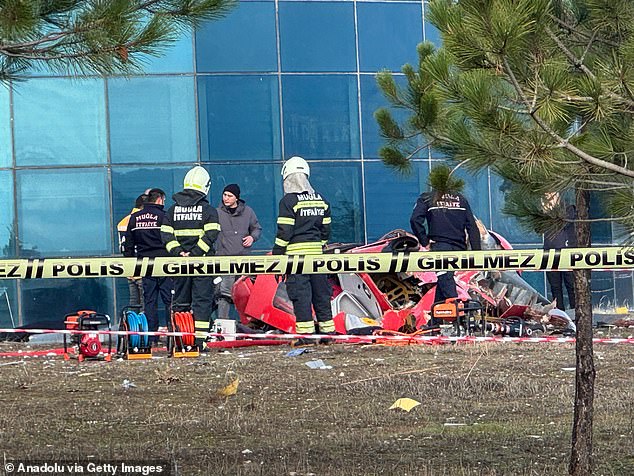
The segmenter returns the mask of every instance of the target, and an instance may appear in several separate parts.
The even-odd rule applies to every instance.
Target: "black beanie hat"
[[[224,187],[223,192],[228,192],[232,194],[237,198],[239,199],[240,197],[240,187],[236,184],[228,184],[228,185]]]

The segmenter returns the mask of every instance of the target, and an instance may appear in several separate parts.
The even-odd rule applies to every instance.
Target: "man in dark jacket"
[[[168,210],[161,231],[162,239],[169,254],[173,256],[205,256],[214,254],[214,243],[220,230],[217,211],[211,206],[206,198],[210,187],[210,176],[202,166],[196,166],[187,173],[184,180],[184,190],[175,194],[173,198],[175,202]],[[202,347],[202,340],[210,330],[214,299],[212,276],[183,276],[175,279],[175,288],[174,305],[191,305],[198,346]]]
[[[303,255],[320,254],[330,235],[331,223],[331,212],[329,203],[312,187],[308,180],[310,172],[309,165],[303,158],[296,156],[285,161],[282,170],[284,195],[279,204],[279,213],[277,221],[277,234],[272,254]],[[286,278],[286,288],[293,305],[296,322],[296,333],[301,334],[315,334],[315,327],[312,314],[311,304],[315,311],[320,333],[325,334],[334,334],[335,330],[330,301],[332,289],[325,274],[292,274]],[[299,339],[296,344],[301,345],[315,343],[308,339]]]
[[[240,187],[236,184],[229,184],[223,189],[222,202],[217,209],[221,229],[216,242],[216,256],[236,256],[245,255],[249,253],[254,242],[258,240],[262,230],[255,213],[240,197]],[[232,289],[237,277],[224,275],[221,279],[217,292],[218,297],[217,302],[218,310],[217,319],[228,319],[232,300]]]
[[[123,243],[124,248],[123,253],[128,258],[133,256],[154,258],[168,255],[161,238],[160,230],[163,223],[165,214],[164,210],[165,192],[155,187],[148,192],[146,201],[142,209],[133,213],[130,217]],[[168,313],[170,308],[172,295],[173,285],[172,279],[168,277],[142,277],[144,310],[148,323],[148,330],[154,332],[158,330],[159,321],[158,316],[158,296],[162,300]],[[158,342],[157,336],[151,336],[150,342]]]
[[[431,251],[467,251],[467,236],[472,250],[481,250],[480,234],[469,204],[465,197],[460,192],[464,186],[464,181],[451,177],[451,170],[446,166],[438,166],[433,169],[430,175],[431,192],[426,192],[419,196],[410,219],[410,224],[413,232],[423,247],[429,245]],[[449,298],[454,298],[458,296],[453,271],[439,271],[437,275],[437,284],[435,294],[435,302],[443,302]]]
[[[130,213],[121,219],[117,225],[119,248],[120,253],[124,253],[125,246],[124,245],[129,221],[132,214],[142,209],[144,204],[147,201],[149,189],[136,198],[135,204]],[[129,306],[140,306],[142,310],[144,305],[142,280],[141,277],[128,277],[129,299]]]
[[[576,304],[574,285],[574,277],[572,271],[559,271],[551,270],[546,272],[546,276],[553,299],[556,300],[557,309],[566,310],[563,287],[565,286],[568,296],[569,308],[574,309]],[[576,235],[574,227],[574,220],[576,217],[576,209],[574,205],[569,205],[565,207],[566,222],[557,232],[544,234],[544,249],[553,249],[572,248],[576,247]],[[546,195],[544,201],[544,208],[548,211],[558,207],[564,206],[561,202],[560,195],[555,192]]]

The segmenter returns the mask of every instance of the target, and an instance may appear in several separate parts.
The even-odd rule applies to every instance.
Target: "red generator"
[[[108,343],[107,352],[105,352],[100,338],[100,334],[95,331],[104,330],[111,331],[110,318],[108,315],[99,313],[91,310],[82,310],[74,313],[67,314],[64,319],[64,322],[66,330],[73,331],[70,335],[64,334],[64,360],[70,360],[69,346],[75,348],[77,357],[80,362],[86,359],[103,359],[107,361],[111,361],[112,347],[112,335],[108,333]]]

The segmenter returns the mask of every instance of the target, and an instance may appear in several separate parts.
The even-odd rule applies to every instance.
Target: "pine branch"
[[[584,73],[591,79],[596,81],[596,75],[584,64],[582,60],[576,57],[563,43],[559,38],[548,26],[545,30],[550,38],[556,43],[558,47],[569,60],[572,65]],[[623,97],[613,92],[609,92],[608,95],[612,98],[627,105],[634,110],[634,101]]]
[[[36,68],[38,64],[48,64],[51,69],[69,69],[78,74],[110,74],[116,72],[127,73],[140,68],[141,55],[158,55],[184,31],[189,30],[205,20],[216,19],[224,15],[237,4],[237,0],[103,0],[99,1],[67,0],[54,2],[50,1],[16,10],[4,16],[0,24],[0,80],[16,79],[27,67]],[[23,6],[29,3],[19,2]]]
[[[536,110],[531,110],[530,114],[534,121],[548,134],[554,139],[560,143],[563,147],[590,164],[608,169],[619,174],[634,178],[634,171],[620,167],[615,164],[598,159],[576,147],[561,137],[544,121],[539,116]],[[503,60],[506,73],[511,81],[516,91],[528,107],[530,103],[524,94],[508,62],[506,56]]]

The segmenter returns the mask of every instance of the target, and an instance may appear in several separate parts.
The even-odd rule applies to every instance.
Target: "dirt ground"
[[[570,344],[480,344],[428,346],[333,345],[313,347],[301,356],[288,357],[289,346],[253,347],[208,353],[196,359],[173,359],[160,352],[149,361],[77,362],[56,357],[0,358],[1,384],[0,444],[4,460],[78,460],[168,462],[171,475],[404,475],[562,475],[567,473],[574,391],[574,347]],[[594,432],[595,475],[634,475],[634,345],[595,344],[595,361],[597,369]],[[422,402],[409,412],[388,408],[402,396]],[[221,397],[217,390],[238,379],[236,395]],[[0,350],[27,349],[28,344],[1,343]],[[311,369],[306,363],[320,358],[329,369]]]

